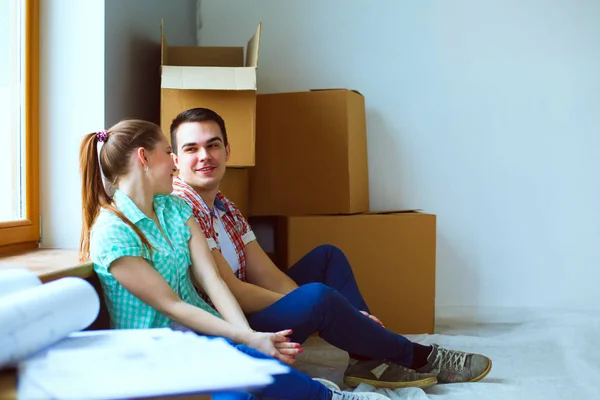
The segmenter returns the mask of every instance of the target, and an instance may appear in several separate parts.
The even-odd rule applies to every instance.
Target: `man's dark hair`
[[[219,126],[223,139],[224,145],[227,146],[228,142],[224,120],[213,110],[205,108],[193,108],[182,112],[173,119],[170,129],[171,145],[174,153],[177,153],[177,143],[176,136],[179,126],[184,123],[191,122],[204,122],[213,121]]]

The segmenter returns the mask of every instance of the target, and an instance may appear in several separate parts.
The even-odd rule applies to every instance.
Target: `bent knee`
[[[314,282],[300,286],[297,290],[302,297],[302,298],[306,303],[315,304],[321,303],[325,301],[329,298],[336,295],[336,291],[330,287],[322,283]]]
[[[336,246],[331,244],[324,244],[316,247],[315,250],[328,253],[328,254],[332,254],[339,253],[343,254],[342,250]]]

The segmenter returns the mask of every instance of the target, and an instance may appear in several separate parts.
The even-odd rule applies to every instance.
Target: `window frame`
[[[36,248],[39,246],[40,236],[39,178],[39,31],[39,0],[23,0],[25,4],[25,106],[24,114],[25,128],[25,185],[26,195],[25,218],[20,220],[0,222],[0,254]]]

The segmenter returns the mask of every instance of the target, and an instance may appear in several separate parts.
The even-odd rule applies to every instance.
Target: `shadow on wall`
[[[369,160],[369,178],[370,202],[371,210],[379,211],[384,210],[394,210],[412,208],[420,208],[411,203],[412,195],[411,190],[414,186],[411,178],[411,157],[402,141],[403,134],[394,130],[381,113],[376,110],[367,108],[366,114],[367,122],[367,144]],[[377,192],[377,199],[372,195]],[[365,96],[367,104],[369,99]]]
[[[135,104],[131,105],[136,117],[150,121],[160,125],[160,91],[161,79],[160,75],[161,53],[160,42],[150,40],[146,37],[133,36],[128,46],[132,55],[132,61],[129,65],[128,76],[132,77],[125,83],[128,85],[126,93],[135,93]]]
[[[119,60],[111,60],[112,71],[107,70],[107,82],[112,82],[107,87],[107,119],[106,123],[107,127],[111,126],[123,119],[133,118],[147,120],[160,125],[160,57],[161,53],[160,42],[139,35],[123,36],[127,43],[122,44],[124,57]]]

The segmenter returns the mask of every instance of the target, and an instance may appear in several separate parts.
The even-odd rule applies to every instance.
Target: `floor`
[[[437,310],[436,335],[409,335],[410,339],[424,344],[437,343],[445,347],[484,354],[493,360],[492,372],[482,381],[477,383],[438,385],[426,390],[410,389],[392,391],[378,391],[393,399],[422,400],[434,399],[445,400],[504,400],[508,399],[547,400],[560,400],[600,399],[600,343],[600,311],[545,311],[526,309],[489,308],[485,309],[446,308]],[[306,351],[297,368],[315,376],[325,377],[340,384],[348,357],[346,353],[329,345],[318,338],[311,338],[305,346]],[[371,391],[375,389],[366,385],[356,388],[361,391]]]

